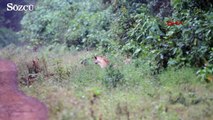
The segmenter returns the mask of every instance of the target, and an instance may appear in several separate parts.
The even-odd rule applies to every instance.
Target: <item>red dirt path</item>
[[[13,63],[9,61],[0,59],[0,120],[47,120],[48,118],[48,111],[46,106],[42,103],[34,98],[26,96],[24,93],[18,90],[17,73],[16,65]]]

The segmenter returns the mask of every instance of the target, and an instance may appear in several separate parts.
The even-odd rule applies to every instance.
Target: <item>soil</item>
[[[36,99],[25,95],[23,92],[18,89],[17,73],[17,69],[15,64],[9,61],[0,59],[0,120],[47,120],[48,118],[48,110],[46,106],[43,103]]]

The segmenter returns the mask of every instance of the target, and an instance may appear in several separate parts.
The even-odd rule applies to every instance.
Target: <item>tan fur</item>
[[[107,68],[105,67],[109,66],[109,60],[106,58],[102,56],[95,56],[94,59],[95,57],[94,63],[99,65],[101,68]]]

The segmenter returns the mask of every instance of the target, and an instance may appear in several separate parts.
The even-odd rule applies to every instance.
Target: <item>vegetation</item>
[[[184,67],[177,70],[173,68],[166,70],[159,74],[153,75],[149,65],[145,60],[135,59],[129,64],[124,64],[122,60],[124,59],[123,55],[116,56],[106,55],[112,63],[116,63],[115,68],[103,69],[93,63],[93,55],[98,54],[97,51],[76,51],[72,50],[72,52],[63,49],[63,46],[55,45],[55,48],[51,51],[44,47],[41,52],[33,53],[25,48],[18,48],[14,49],[12,45],[2,50],[0,55],[8,59],[12,59],[18,66],[19,72],[20,88],[27,94],[37,98],[44,102],[49,107],[49,112],[50,120],[66,120],[75,119],[79,120],[92,119],[112,120],[117,119],[128,119],[132,120],[143,119],[147,120],[154,119],[196,119],[194,120],[204,119],[208,120],[212,119],[213,106],[212,97],[213,88],[212,83],[201,82],[196,75],[196,69],[187,67]],[[49,74],[55,74],[52,76],[47,76],[42,72],[38,73],[32,84],[27,86],[22,78],[26,76],[28,70],[27,70],[26,65],[36,54],[41,59],[43,56],[47,62],[48,70]],[[88,58],[86,64],[79,64],[83,59]],[[40,60],[39,64],[44,67],[44,62]]]
[[[22,21],[23,29],[21,32],[23,35],[23,39],[30,40],[33,44],[58,43],[64,44],[65,42],[68,47],[74,46],[78,49],[100,48],[103,52],[120,53],[128,54],[134,57],[151,59],[151,64],[158,73],[161,68],[165,68],[168,66],[176,66],[181,67],[186,65],[189,66],[203,67],[207,63],[212,64],[212,60],[213,58],[211,53],[213,44],[212,41],[212,31],[213,27],[212,20],[213,15],[211,3],[205,5],[197,1],[191,2],[191,0],[186,0],[183,2],[180,0],[172,0],[171,3],[173,11],[172,16],[163,16],[162,11],[166,9],[160,9],[159,16],[158,18],[153,12],[158,1],[151,1],[147,6],[146,2],[131,1],[108,1],[96,0],[84,1],[86,0],[78,1],[47,1],[38,1],[36,10],[25,15]],[[182,21],[183,25],[168,26],[165,21]],[[170,5],[168,1],[164,3]],[[41,16],[38,19],[37,16]]]
[[[0,50],[0,56],[13,61],[18,65],[20,86],[27,94],[36,97],[45,103],[49,107],[50,120],[85,120],[89,119],[94,120],[134,120],[143,119],[147,120],[154,119],[163,119],[174,120],[178,119],[209,120],[213,119],[213,88],[212,86],[213,76],[213,4],[210,0],[98,0],[37,0],[35,10],[31,12],[26,12],[21,22],[22,30],[11,36],[10,30],[0,28],[0,47],[7,46]],[[102,55],[109,59],[110,63],[109,67],[103,69],[93,63],[93,58],[95,55]],[[12,42],[28,43],[24,46],[20,46],[12,44],[7,45]],[[29,64],[31,65],[30,69],[34,69],[39,72],[29,72]],[[18,34],[19,39],[15,38]]]
[[[0,28],[0,48],[2,48],[12,43],[17,43],[16,37],[17,39],[18,35],[11,30],[9,29],[4,28]]]

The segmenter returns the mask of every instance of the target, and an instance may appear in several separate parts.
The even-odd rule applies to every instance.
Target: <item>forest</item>
[[[16,64],[18,72],[17,78],[18,82],[18,86],[26,95],[34,97],[46,105],[48,109],[48,119],[51,120],[213,120],[213,2],[210,0],[4,0],[0,2],[0,58],[14,62]],[[7,11],[6,7],[8,3],[22,4],[34,6],[33,10],[29,11]]]

